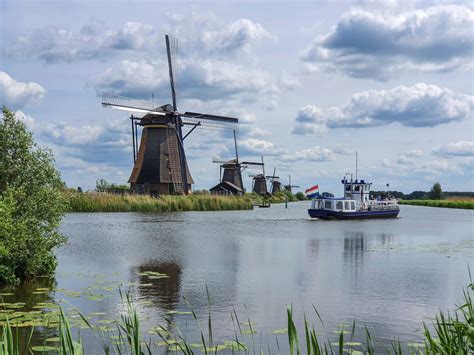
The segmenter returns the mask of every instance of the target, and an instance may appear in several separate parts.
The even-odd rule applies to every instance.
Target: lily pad
[[[56,348],[51,346],[34,346],[30,348],[30,349],[35,352],[45,352],[56,351]]]
[[[279,329],[275,329],[271,331],[270,332],[270,333],[275,334],[284,334],[288,333],[288,329],[286,328],[283,328]]]

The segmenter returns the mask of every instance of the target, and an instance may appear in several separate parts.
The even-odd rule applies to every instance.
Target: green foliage
[[[126,191],[130,190],[129,186],[123,184],[121,185],[113,183],[110,183],[106,180],[102,178],[96,180],[96,190],[99,191],[105,192],[114,191]]]
[[[311,355],[332,354],[374,354],[378,353],[409,354],[472,354],[474,350],[474,314],[473,297],[474,285],[471,278],[470,284],[463,292],[463,300],[452,315],[440,313],[435,318],[431,327],[424,324],[423,339],[418,343],[403,344],[395,339],[391,344],[389,349],[375,350],[376,341],[371,334],[369,329],[365,326],[365,343],[356,340],[356,320],[350,325],[338,325],[336,330],[332,331],[337,337],[337,341],[327,333],[326,326],[317,309],[313,306],[315,319],[321,326],[317,332],[314,324],[310,324],[304,311],[301,337],[298,333],[298,322],[294,320],[294,314],[291,306],[287,306],[287,328],[270,331],[275,337],[278,350],[280,347],[277,336],[287,336],[289,354],[306,354]],[[248,354],[255,353],[254,333],[258,332],[253,329],[251,321],[241,323],[235,308],[231,314],[235,337],[232,341],[216,342],[213,331],[210,295],[206,288],[208,300],[207,327],[203,327],[200,319],[192,309],[189,301],[185,300],[200,333],[200,343],[190,343],[177,327],[171,330],[160,325],[147,332],[159,336],[163,341],[154,344],[152,338],[144,339],[139,315],[131,293],[120,293],[124,311],[115,323],[117,332],[109,333],[80,313],[81,323],[97,336],[104,354],[128,354],[137,355],[167,353],[192,355],[196,353],[215,354],[220,351],[235,354]],[[57,324],[54,330],[58,335],[58,344],[53,347],[49,345],[46,332],[40,332],[38,337],[33,338],[34,327],[28,336],[21,339],[19,333],[11,330],[15,325],[6,313],[4,321],[0,323],[0,330],[2,334],[0,345],[0,355],[18,355],[24,353],[23,348],[46,353],[54,351],[62,355],[84,355],[84,349],[80,334],[74,339],[72,330],[73,326],[59,305],[58,310],[53,317]],[[245,340],[251,340],[246,335],[251,335],[252,344],[247,347]],[[259,353],[264,355],[264,350],[260,349]],[[321,329],[326,335],[320,336]],[[268,344],[268,354],[272,353]]]
[[[231,196],[209,195],[191,195],[187,196],[167,195],[156,198],[144,195],[119,195],[104,193],[86,193],[82,194],[74,193],[68,193],[68,199],[71,212],[165,212],[188,211],[211,211],[234,210],[245,210],[252,209],[252,201],[247,197]]]
[[[0,284],[7,283],[14,283],[40,275],[50,274],[55,270],[56,264],[54,249],[65,241],[64,237],[57,231],[66,207],[66,203],[60,191],[62,184],[59,173],[54,166],[54,160],[50,151],[40,148],[34,143],[32,135],[21,121],[17,120],[12,112],[4,107],[2,121],[0,121],[0,213],[1,217],[0,222]]]
[[[440,200],[443,198],[443,194],[441,186],[439,182],[436,182],[432,187],[429,193],[429,197],[434,200]]]
[[[474,200],[467,201],[445,200],[401,200],[398,204],[411,205],[431,207],[456,208],[461,209],[474,209]]]
[[[307,200],[307,199],[306,195],[302,192],[297,192],[296,195],[295,195],[298,201],[302,201]]]

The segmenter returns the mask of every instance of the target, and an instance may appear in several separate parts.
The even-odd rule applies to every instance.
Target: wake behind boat
[[[361,180],[350,181],[345,178],[341,181],[344,186],[344,197],[340,198],[328,197],[319,197],[312,199],[311,208],[307,210],[311,218],[330,219],[360,219],[383,218],[396,218],[399,213],[399,207],[396,199],[382,197],[377,199],[370,199],[370,188],[372,184]]]

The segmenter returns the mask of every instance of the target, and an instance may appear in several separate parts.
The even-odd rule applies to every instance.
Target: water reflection
[[[140,298],[143,298],[162,309],[168,311],[175,309],[181,298],[180,294],[181,284],[181,277],[182,271],[179,264],[170,262],[152,264],[151,263],[138,266],[133,272],[138,276],[138,283],[139,281],[138,291]],[[162,277],[158,276],[153,276],[153,273],[167,275]],[[151,272],[150,275],[146,275],[147,272]]]
[[[131,282],[142,314],[149,319],[142,322],[145,331],[162,324],[163,316],[171,321],[165,327],[170,328],[172,323],[199,336],[191,315],[179,312],[189,310],[182,298],[189,300],[197,315],[206,317],[207,305],[206,285],[211,292],[213,323],[217,338],[232,339],[234,331],[230,316],[233,305],[239,315],[256,323],[255,329],[263,332],[286,327],[286,305],[294,303],[296,313],[301,304],[307,310],[316,305],[330,331],[339,323],[352,323],[353,319],[381,331],[376,334],[386,339],[392,336],[413,340],[413,330],[418,329],[423,318],[432,316],[434,309],[453,307],[466,280],[466,256],[447,258],[445,254],[428,252],[441,242],[452,248],[472,238],[472,213],[431,209],[402,209],[403,218],[391,221],[349,222],[309,221],[306,217],[306,204],[289,204],[288,210],[279,206],[251,211],[212,213],[136,214],[68,214],[62,229],[69,237],[70,243],[59,251],[59,272],[73,274],[82,268],[91,275],[117,273],[124,283]],[[120,301],[111,297],[100,301],[74,298],[74,303],[86,314],[100,310],[115,318]],[[81,290],[88,286],[90,278],[77,279],[60,276],[58,287]],[[54,297],[64,298],[64,293],[36,296],[45,301]],[[15,290],[15,298],[31,294],[31,289]],[[166,273],[167,278],[149,277]],[[288,353],[282,346],[280,353]],[[422,249],[416,247],[421,245],[428,246]]]
[[[15,287],[4,287],[0,288],[0,300],[2,304],[0,312],[0,322],[8,319],[13,328],[14,333],[21,341],[19,342],[21,354],[25,354],[30,353],[26,339],[30,339],[32,326],[22,326],[28,324],[35,323],[33,335],[30,342],[30,346],[42,345],[45,338],[53,337],[57,336],[57,330],[47,326],[46,313],[40,313],[31,317],[28,316],[28,312],[50,309],[50,305],[55,302],[56,294],[55,289],[57,285],[56,279],[53,277],[41,278],[23,282]]]

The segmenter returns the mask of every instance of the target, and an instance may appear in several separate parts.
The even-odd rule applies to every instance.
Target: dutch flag
[[[305,193],[308,198],[313,198],[319,196],[319,186],[317,185],[314,186],[305,190]]]

